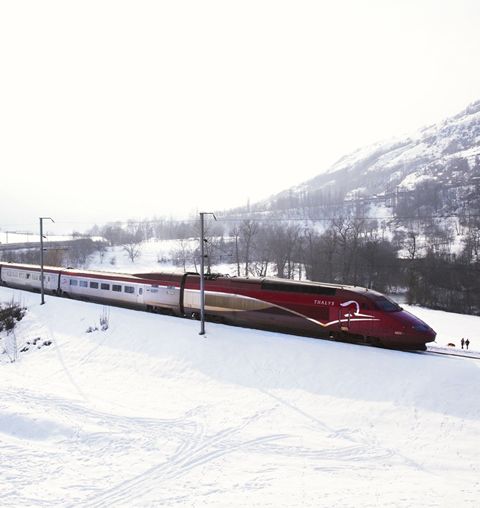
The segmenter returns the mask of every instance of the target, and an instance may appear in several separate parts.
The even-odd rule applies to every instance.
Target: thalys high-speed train
[[[205,309],[206,319],[245,327],[263,329],[313,337],[360,343],[398,349],[425,350],[427,343],[435,339],[436,333],[425,323],[382,294],[362,287],[297,281],[269,278],[256,279],[231,277],[220,275],[207,275],[205,279]],[[198,318],[200,311],[200,277],[198,273],[173,274],[169,273],[151,273],[127,274],[69,269],[57,267],[44,267],[44,289],[47,293],[95,302],[132,307],[187,317]],[[9,263],[0,263],[0,283],[8,287],[40,291],[40,266]]]

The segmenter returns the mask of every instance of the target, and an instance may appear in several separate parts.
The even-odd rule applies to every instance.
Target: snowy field
[[[0,244],[22,243],[35,242],[40,242],[39,231],[19,232],[14,232],[10,231],[8,232],[0,230]],[[48,237],[44,240],[49,241],[63,241],[73,239],[72,235],[60,235],[48,234]]]
[[[98,326],[104,306],[49,297],[45,306],[39,305],[40,295],[0,288],[0,301],[15,299],[29,308],[16,330],[18,345],[41,338],[13,364],[0,354],[0,506],[16,507],[43,506],[115,507],[119,506],[222,507],[477,507],[480,493],[480,443],[480,360],[429,356],[355,346],[207,323],[207,337],[198,336],[199,322],[110,307],[108,330],[87,333],[88,328]],[[437,329],[440,337],[467,335],[478,350],[480,318],[415,309],[416,314]]]
[[[89,259],[87,268],[91,270],[111,271],[125,273],[138,273],[152,271],[172,271],[183,272],[183,266],[176,266],[171,263],[172,253],[180,248],[180,240],[159,240],[153,239],[146,242],[141,243],[139,247],[140,253],[139,257],[133,262],[129,259],[128,255],[124,249],[120,246],[108,247],[102,258],[97,252]],[[227,265],[216,265],[212,271],[234,275],[235,273],[233,264]],[[198,247],[198,239],[189,239],[184,242],[186,247],[192,251]],[[191,264],[187,264],[186,269],[192,271],[201,269]]]

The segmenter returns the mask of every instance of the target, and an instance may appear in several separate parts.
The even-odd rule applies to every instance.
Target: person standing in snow
[[[464,347],[465,341],[463,337],[461,340],[461,348],[464,349]]]
[[[465,342],[466,349],[468,350],[470,342],[468,338],[467,338]]]

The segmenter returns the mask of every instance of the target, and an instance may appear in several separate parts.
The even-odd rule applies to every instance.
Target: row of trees
[[[78,238],[68,243],[67,247],[65,246],[58,248],[53,245],[46,247],[44,254],[44,264],[52,266],[66,266],[81,267],[87,265],[91,255],[105,248],[104,243],[100,241],[95,241],[90,238]],[[5,251],[1,253],[1,260],[8,262],[13,262],[31,264],[40,264],[40,252],[38,248],[33,249],[25,249],[14,251]]]
[[[194,236],[198,229],[197,220],[183,220],[160,218],[156,218],[137,221],[130,220],[126,223],[120,222],[109,223],[103,226],[95,226],[87,232],[92,238],[96,236],[106,240],[111,246],[124,245],[134,243],[140,243],[154,238],[163,240],[178,239],[184,239]]]
[[[462,245],[456,245],[454,225],[432,223],[421,228],[398,228],[393,237],[375,221],[357,219],[339,218],[332,221],[322,230],[307,228],[296,223],[290,224],[249,220],[233,225],[226,236],[213,234],[207,228],[206,263],[208,271],[223,263],[233,264],[235,276],[252,276],[261,277],[270,274],[283,278],[308,279],[334,283],[358,285],[388,293],[398,291],[406,292],[408,303],[420,304],[434,308],[471,313],[480,313],[480,227],[473,226],[464,231]],[[200,263],[198,243],[180,239],[178,248],[172,252],[172,260],[184,269],[193,264],[196,269]]]
[[[269,219],[262,221],[256,219],[208,221],[205,231],[206,270],[210,272],[229,270],[231,275],[261,277],[273,275],[283,278],[316,280],[333,283],[358,285],[384,292],[405,291],[409,302],[441,309],[473,313],[480,313],[480,220],[441,222],[417,222],[413,220],[397,226],[376,221],[349,217],[339,217],[328,221],[320,221],[309,227],[297,221],[286,222]],[[172,262],[184,270],[199,269],[200,262],[199,241],[199,221],[161,221],[162,230],[168,237],[176,232],[177,246],[171,253],[170,259],[158,259]],[[111,246],[121,246],[133,263],[140,254],[142,242],[156,236],[156,232],[149,226],[156,225],[155,221],[132,222],[125,226],[119,223],[99,228],[95,233],[106,239]],[[44,262],[51,265],[85,266],[93,253],[98,251],[102,260],[107,251],[105,242],[97,242],[87,238],[79,238],[66,250],[48,250]],[[38,250],[3,254],[3,260],[38,264],[39,254]],[[463,243],[457,243],[460,233]]]

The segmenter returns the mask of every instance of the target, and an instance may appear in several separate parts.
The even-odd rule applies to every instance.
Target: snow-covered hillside
[[[379,171],[388,168],[397,168],[414,165],[426,166],[427,160],[430,164],[434,160],[438,163],[445,162],[456,157],[464,157],[473,166],[475,162],[475,157],[480,155],[480,147],[478,143],[480,139],[480,100],[468,107],[460,113],[439,123],[421,129],[407,138],[393,140],[388,142],[381,142],[358,150],[342,158],[329,169],[328,173],[334,173],[339,170],[362,166],[368,166],[367,171]]]
[[[39,295],[0,288],[0,301],[16,298],[26,304],[29,310],[15,331],[19,346],[40,336],[36,346],[20,354],[17,363],[0,362],[0,481],[0,506],[151,506],[186,507],[265,506],[280,507],[477,506],[480,487],[479,473],[480,411],[477,388],[480,384],[480,360],[428,356],[361,347],[207,323],[207,337],[199,337],[197,322],[117,308],[109,308],[109,329],[87,333],[88,328],[98,326],[103,306],[48,297],[46,305],[39,305]],[[479,347],[479,319],[423,311],[442,337],[452,334],[437,328],[455,320],[455,335],[471,333],[472,344]],[[49,338],[50,346],[40,345]]]
[[[480,101],[476,101],[458,114],[439,123],[420,129],[411,135],[396,139],[379,142],[359,149],[344,156],[329,168],[323,168],[316,177],[251,206],[257,212],[288,213],[288,217],[299,216],[306,218],[332,216],[354,211],[359,204],[365,204],[385,207],[391,215],[398,217],[423,217],[430,214],[443,215],[464,213],[469,214],[478,208],[478,183],[480,179]],[[417,193],[424,208],[418,210]],[[238,209],[236,213],[242,212],[248,215],[248,210]]]

